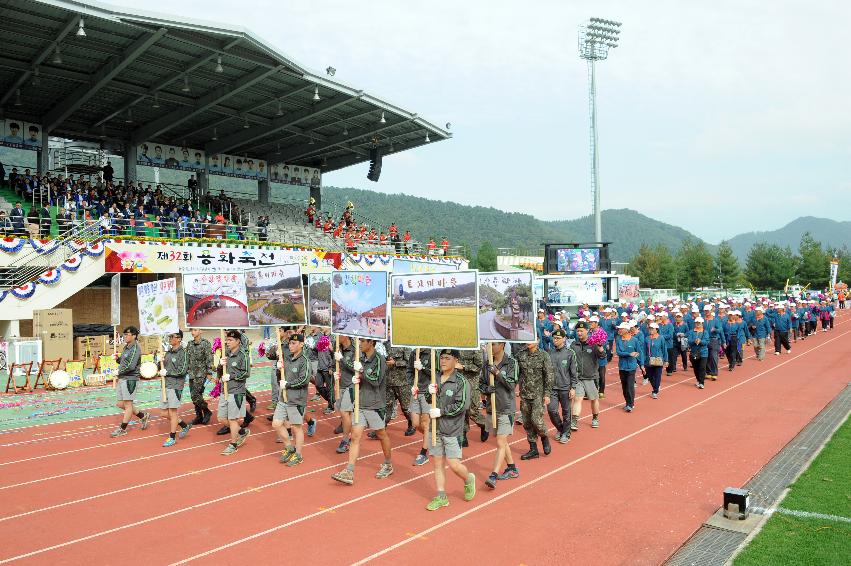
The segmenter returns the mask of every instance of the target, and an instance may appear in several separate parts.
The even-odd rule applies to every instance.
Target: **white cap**
[[[764,310],[762,306],[757,306],[754,310],[756,311],[763,312]]]
[[[674,316],[677,317],[683,318],[683,314],[679,312],[676,312]]]
[[[709,311],[713,310],[713,308],[712,306],[707,304],[703,308],[704,311]]]
[[[737,316],[741,316],[742,315],[741,311],[737,309],[737,310],[732,311],[732,315],[733,314]]]
[[[645,317],[649,320],[655,320],[656,316],[654,314],[650,314]]]
[[[607,307],[603,309],[603,312],[606,313],[612,312],[612,309],[608,307]]]
[[[695,312],[699,313],[700,311],[700,309],[695,305],[691,307],[691,312]]]
[[[786,306],[784,302],[779,302],[781,303],[777,303],[776,308],[780,309],[784,309],[785,311]]]
[[[725,309],[725,310],[730,308],[728,304],[722,302],[722,303],[719,304],[719,309]]]
[[[599,322],[599,317],[595,315],[593,316],[591,316],[589,320],[591,322]]]
[[[694,319],[695,324],[696,323],[703,323],[704,321],[705,320],[701,317],[698,317]]]
[[[638,326],[638,322],[634,320],[632,320],[628,323],[630,328],[633,328]]]
[[[617,328],[620,329],[628,329],[630,328],[630,324],[626,322],[623,322],[619,324]]]
[[[667,318],[669,317],[669,313],[666,311],[662,310],[660,313],[660,316]]]
[[[650,328],[653,328],[658,329],[659,327],[660,326],[656,323],[654,322],[649,324]]]

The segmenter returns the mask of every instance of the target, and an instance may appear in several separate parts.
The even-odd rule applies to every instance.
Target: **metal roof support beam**
[[[326,100],[314,106],[272,119],[270,126],[254,126],[220,140],[207,144],[205,148],[206,153],[215,154],[225,152],[248,143],[255,139],[269,135],[281,130],[289,128],[306,119],[317,116],[340,107],[360,97],[360,95],[354,97],[334,97]]]
[[[214,89],[198,99],[192,108],[177,109],[135,130],[132,135],[132,140],[137,143],[152,139],[185,122],[195,116],[215,106],[221,102],[261,81],[268,76],[277,72],[277,68],[270,68],[261,67],[236,80],[235,84],[223,85]]]
[[[330,149],[338,145],[350,150],[352,149],[346,146],[346,142],[350,142],[359,138],[377,134],[381,132],[401,125],[410,121],[408,120],[394,121],[388,119],[387,123],[378,125],[373,127],[365,127],[350,131],[348,137],[341,134],[329,137],[324,143],[309,145],[303,145],[285,152],[276,158],[282,162],[289,162]]]
[[[63,121],[70,116],[101,89],[108,84],[123,70],[157,41],[168,32],[165,28],[161,28],[152,34],[146,34],[138,38],[118,55],[114,56],[92,75],[89,83],[80,85],[63,100],[56,105],[42,120],[43,128],[49,132],[53,130]]]

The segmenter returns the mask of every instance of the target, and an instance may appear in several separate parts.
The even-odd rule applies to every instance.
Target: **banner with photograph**
[[[344,335],[387,340],[387,272],[366,272],[332,271],[331,278],[332,332]]]
[[[478,288],[476,271],[459,271],[446,273],[391,275],[391,342],[394,346],[442,348],[475,349],[479,348]]]
[[[546,285],[547,304],[553,306],[566,306],[587,304],[601,304],[604,300],[604,283],[603,278],[597,277],[587,278],[563,277],[547,278]]]
[[[222,154],[212,154],[209,159],[209,167],[208,172],[213,175],[245,178],[254,179],[268,179],[267,163],[263,160],[255,159],[251,157]]]
[[[533,275],[531,271],[506,271],[504,272],[485,272],[478,275],[478,309],[479,339],[485,341],[531,342],[537,341],[534,318]]]
[[[137,285],[137,296],[139,316],[139,323],[140,334],[144,336],[169,334],[179,331],[179,322],[176,278],[170,278]]]
[[[183,286],[187,327],[206,328],[245,328],[249,326],[245,277],[244,273],[188,273],[183,275]]]
[[[148,142],[144,142],[137,147],[137,164],[146,166],[189,171],[203,171],[205,167],[204,150]]]
[[[281,163],[269,165],[269,181],[288,185],[301,186],[317,187],[321,186],[321,169],[290,164]]]
[[[13,148],[33,150],[41,150],[41,125],[9,118],[9,119],[0,120],[0,145]],[[12,169],[8,168],[7,173]]]
[[[637,303],[641,299],[639,289],[640,285],[640,281],[638,277],[624,276],[618,276],[618,300]]]
[[[314,326],[331,327],[331,273],[312,273],[308,275],[308,315],[309,325]]]
[[[249,322],[249,326],[261,326],[302,325],[306,322],[301,271],[296,263],[272,267],[246,270],[245,275]]]
[[[430,273],[451,271],[460,269],[458,265],[450,264],[443,264],[434,262],[422,261],[416,261],[394,258],[392,268],[392,273],[397,274]]]

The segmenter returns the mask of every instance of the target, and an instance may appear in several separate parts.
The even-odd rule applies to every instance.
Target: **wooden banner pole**
[[[113,356],[115,359],[117,352],[118,332],[118,328],[117,326],[113,328],[114,332],[113,349]],[[117,387],[117,374],[118,372],[116,367],[116,370],[112,377],[113,384],[113,388],[116,389]]]
[[[225,331],[222,327],[220,330],[221,354],[221,359],[226,359]],[[227,403],[228,391],[228,383],[225,381],[222,382],[223,388],[223,393],[225,401]],[[219,366],[222,367],[222,377],[226,372],[226,366]]]
[[[354,422],[359,422],[359,384],[354,384]],[[360,362],[360,348],[359,339],[355,337],[355,361]],[[361,374],[362,377],[362,371]]]
[[[334,398],[335,400],[339,399],[340,395],[339,384],[339,379],[335,376],[339,376],[340,370],[340,362],[335,360],[336,368],[334,383],[334,390],[335,394]],[[336,341],[335,352],[338,353],[340,352],[340,335],[336,335]]]
[[[165,376],[160,375],[161,387],[161,398],[163,403],[167,402],[166,383]],[[160,337],[159,353],[160,371],[164,370],[164,347],[162,342],[162,338]]]
[[[430,351],[431,379],[431,384],[436,386],[436,374],[435,351],[432,347]],[[436,446],[437,436],[437,419],[431,419],[431,424],[432,446]],[[432,408],[437,408],[437,393],[432,394],[432,400],[431,402]]]
[[[278,326],[275,330],[277,342],[279,361],[281,362],[280,375],[279,381],[281,390],[281,395],[284,402],[288,402],[288,395],[284,383],[286,375],[285,370],[285,362],[284,353],[282,347],[282,342]]]
[[[494,387],[494,376],[490,371],[490,366],[492,366],[494,362],[493,355],[492,343],[489,342],[487,347],[488,351],[489,367],[488,371],[489,379],[489,384],[491,388],[490,401],[491,406],[492,422],[493,429],[495,435],[497,428],[497,421],[496,398]]]

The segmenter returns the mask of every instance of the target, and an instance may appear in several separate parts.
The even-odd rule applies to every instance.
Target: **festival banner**
[[[12,148],[31,150],[39,150],[41,147],[41,126],[36,124],[14,119],[0,120],[0,145]],[[12,171],[7,165],[7,174]],[[24,173],[20,169],[18,173]]]
[[[247,269],[262,267],[269,267],[281,264],[299,264],[302,272],[327,271],[340,268],[343,254],[339,252],[326,252],[312,249],[213,247],[196,246],[185,244],[165,244],[158,242],[135,242],[128,240],[123,242],[114,242],[106,244],[105,271],[109,273],[208,273],[242,272]]]
[[[391,294],[390,305],[392,326],[391,341],[394,346],[440,348],[475,349],[479,347],[478,287],[476,271],[459,271],[458,272],[396,275],[391,275]]]
[[[835,289],[837,282],[839,266],[839,259],[833,259],[830,263],[830,288]]]
[[[504,272],[480,272],[478,276],[478,311],[479,339],[485,341],[531,342],[536,341],[536,325],[534,321],[533,275],[531,271],[506,271]]]
[[[460,265],[454,264],[448,264],[433,262],[409,260],[396,258],[393,260],[392,273],[397,274],[432,273],[449,271],[454,269],[458,270]]]
[[[319,273],[312,273],[308,275],[308,319],[311,326],[331,327],[331,274]]]
[[[556,277],[546,279],[546,292],[548,306],[566,306],[588,304],[601,304],[604,300],[604,291],[603,278],[597,277],[586,278],[582,277]]]
[[[306,323],[305,310],[301,272],[297,263],[279,266],[246,270],[245,275],[249,322],[249,326],[259,326],[302,325]]]
[[[637,303],[640,299],[640,294],[639,289],[640,285],[640,281],[638,277],[625,276],[621,275],[618,278],[618,300]]]
[[[137,147],[137,165],[188,171],[203,171],[205,167],[204,150],[148,142],[144,142]]]
[[[321,186],[321,169],[301,166],[292,164],[280,163],[269,165],[269,181],[288,185],[317,187]]]
[[[188,273],[183,275],[183,287],[187,327],[216,329],[223,328],[245,328],[249,326],[245,277],[244,272],[238,273]]]
[[[365,272],[333,271],[331,281],[332,332],[344,335],[385,340],[387,336],[387,272]]]
[[[238,156],[223,154],[214,154],[210,156],[208,172],[213,175],[264,180],[268,177],[267,164],[265,161],[248,157]]]
[[[179,331],[179,322],[176,278],[170,278],[137,285],[137,297],[141,335],[146,336],[170,334]]]

